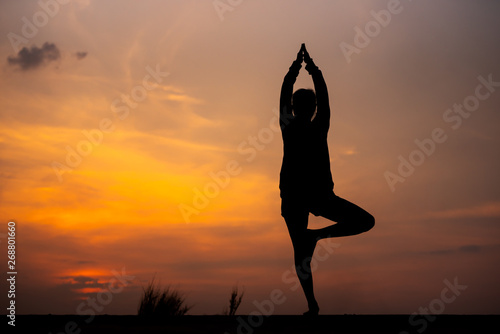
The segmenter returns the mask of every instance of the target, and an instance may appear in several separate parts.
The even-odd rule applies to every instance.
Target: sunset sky
[[[323,314],[413,313],[439,299],[447,281],[468,286],[453,302],[446,303],[444,313],[500,313],[500,183],[500,43],[499,1],[430,0],[372,1],[269,1],[265,0],[173,1],[22,0],[0,2],[0,238],[2,253],[6,254],[7,221],[15,220],[17,227],[17,314],[76,314],[80,303],[108,289],[116,271],[133,277],[99,313],[135,315],[143,286],[154,277],[184,292],[192,314],[221,314],[235,284],[246,291],[239,313],[249,314],[277,288],[287,299],[275,308],[275,314],[299,314],[306,310],[305,298],[292,279],[293,252],[285,224],[280,214],[279,175],[283,148],[276,117],[281,83],[302,42],[322,71],[328,86],[332,111],[329,145],[336,194],[360,205],[375,216],[376,228],[360,236],[320,241],[314,288]],[[294,88],[314,86],[303,68]],[[329,224],[324,219],[311,216],[311,229]],[[8,289],[4,278],[0,285],[3,297]]]

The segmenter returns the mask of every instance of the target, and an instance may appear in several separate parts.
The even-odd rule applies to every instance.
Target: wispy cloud
[[[62,53],[59,47],[54,43],[46,42],[40,47],[35,45],[30,47],[24,47],[14,56],[7,56],[7,62],[10,66],[19,67],[23,71],[34,70],[45,66],[52,62],[62,59]],[[84,51],[79,51],[72,54],[77,60],[81,60],[87,57],[88,52]]]
[[[203,102],[201,100],[190,96],[185,94],[168,94],[167,97],[168,100],[181,102],[185,102],[193,104],[199,104]]]
[[[19,66],[23,71],[35,69],[40,67],[50,62],[55,61],[61,58],[60,49],[53,43],[45,42],[41,48],[34,46],[30,48],[25,47],[20,50],[16,56],[9,56],[7,59],[9,65],[15,66]]]
[[[86,57],[88,54],[87,52],[79,51],[80,52],[76,52],[75,55],[78,60],[80,60]]]

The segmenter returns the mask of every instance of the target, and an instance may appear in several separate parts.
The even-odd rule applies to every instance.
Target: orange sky
[[[0,152],[1,156],[0,241],[4,250],[7,221],[16,220],[18,249],[18,313],[76,313],[81,301],[107,290],[116,270],[135,277],[103,307],[102,314],[135,314],[142,286],[154,276],[186,293],[192,314],[218,314],[225,308],[233,284],[246,287],[240,313],[255,311],[254,301],[266,300],[274,289],[282,290],[287,300],[274,311],[279,314],[298,314],[306,309],[304,298],[291,281],[292,249],[280,211],[278,179],[283,150],[276,117],[280,85],[302,42],[323,72],[331,97],[332,119],[329,141],[335,192],[365,208],[375,216],[378,225],[365,235],[322,242],[314,284],[323,313],[412,313],[439,297],[445,281],[455,279],[469,287],[452,303],[446,305],[445,313],[498,313],[500,309],[497,264],[500,259],[499,132],[500,81],[499,50],[497,40],[499,4],[488,1],[401,1],[386,21],[376,21],[389,12],[388,1],[244,1],[220,8],[225,1],[108,1],[76,0],[66,4],[45,0],[52,5],[44,9],[34,1],[0,2],[0,53],[3,59],[0,80]],[[310,78],[302,71],[295,87],[313,87]],[[18,52],[23,46],[41,52],[33,59]],[[402,177],[401,159],[417,164]],[[432,146],[431,154],[420,153],[416,140]],[[453,112],[454,104],[467,104],[472,111]],[[310,227],[325,226],[326,221],[312,216]],[[428,143],[437,128],[442,142]],[[50,42],[60,55],[50,59]],[[359,30],[373,29],[362,39]]]

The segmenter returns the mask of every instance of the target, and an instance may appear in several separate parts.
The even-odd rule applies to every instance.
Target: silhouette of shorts
[[[330,211],[336,207],[341,206],[345,200],[337,196],[333,191],[326,193],[316,194],[312,195],[308,194],[302,195],[282,195],[281,210],[281,215],[284,217],[302,215],[310,213],[314,214],[316,216],[324,216],[326,212]]]

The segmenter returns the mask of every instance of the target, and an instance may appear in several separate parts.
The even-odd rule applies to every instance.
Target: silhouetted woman
[[[280,123],[284,147],[283,161],[280,176],[281,211],[287,225],[294,249],[294,260],[298,277],[306,297],[309,309],[304,315],[318,315],[319,307],[314,295],[312,275],[310,264],[317,241],[324,238],[355,235],[370,230],[374,225],[374,217],[358,206],[337,196],[333,190],[334,185],[330,168],[330,160],[327,139],[330,122],[330,111],[327,87],[321,72],[310,57],[303,43],[301,48],[284,79],[280,99]],[[293,93],[293,86],[301,68],[303,60],[306,64],[305,68],[312,77],[316,93],[312,90],[300,89]],[[309,213],[329,219],[337,223],[321,229],[308,229],[308,217]]]

